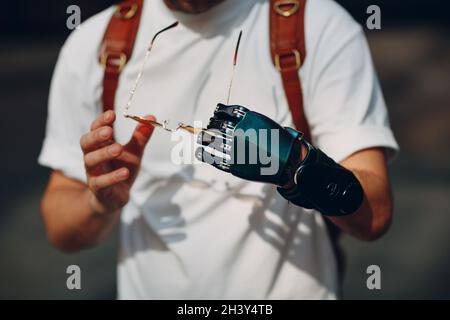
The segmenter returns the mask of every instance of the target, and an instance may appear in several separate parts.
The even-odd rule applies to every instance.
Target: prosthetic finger
[[[223,120],[219,120],[212,118],[211,117],[209,124],[207,128],[208,130],[212,130],[220,133],[225,136],[232,136],[235,129],[236,125],[233,121]]]
[[[236,105],[227,106],[227,105],[222,104],[218,104],[215,110],[214,115],[214,119],[220,119],[232,121],[235,125],[236,124],[241,120],[243,119],[246,114],[249,110],[244,107]]]
[[[203,147],[200,147],[196,149],[195,155],[198,160],[209,164],[222,171],[229,172],[230,172],[230,157],[223,153],[214,152],[216,153],[214,154],[213,154]]]
[[[227,137],[220,133],[212,135],[211,136],[208,132],[204,132],[198,135],[198,144],[200,144],[206,147],[208,147],[222,153],[226,153],[228,154],[231,152],[233,140],[232,137]]]

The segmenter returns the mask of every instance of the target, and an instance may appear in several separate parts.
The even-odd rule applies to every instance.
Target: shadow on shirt
[[[244,202],[252,202],[251,212],[248,217],[249,229],[248,237],[256,234],[273,247],[279,254],[276,262],[275,269],[267,289],[269,293],[275,285],[282,270],[288,264],[308,274],[318,282],[332,291],[336,284],[336,265],[333,252],[323,220],[312,212],[307,212],[300,208],[296,207],[277,195],[276,187],[271,185],[264,185],[260,195],[242,193],[242,188],[229,192],[229,196]],[[151,212],[151,214],[141,214],[132,221],[121,227],[129,229],[122,233],[124,237],[131,237],[126,241],[122,241],[122,245],[132,242],[133,250],[125,250],[130,254],[152,250],[161,251],[170,251],[169,244],[187,240],[187,236],[183,229],[186,224],[186,219],[182,216],[180,206],[173,202],[173,198],[188,181],[192,181],[194,170],[192,166],[187,166],[181,171],[172,176],[167,180],[161,180],[161,184],[152,194],[146,202],[151,208],[144,206],[141,212]],[[130,256],[121,256],[119,260],[123,261]],[[181,259],[180,266],[184,266]],[[252,273],[258,273],[257,269]],[[318,223],[317,219],[323,221]]]

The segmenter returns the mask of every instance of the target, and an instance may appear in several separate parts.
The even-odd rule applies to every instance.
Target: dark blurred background
[[[345,0],[339,1],[363,26],[368,16],[365,11],[370,4],[378,4],[382,10],[382,30],[366,31],[385,94],[394,131],[403,151],[391,168],[396,204],[394,223],[388,235],[374,243],[362,243],[347,237],[343,239],[347,254],[347,269],[344,288],[344,298],[371,299],[450,298],[450,249],[450,147],[450,85],[450,6],[448,1],[390,0],[381,1]],[[106,0],[58,1],[41,1],[24,0],[8,3],[0,18],[0,97],[2,113],[0,120],[0,135],[6,138],[2,144],[0,202],[0,298],[76,299],[81,298],[107,299],[116,297],[115,275],[117,235],[97,248],[74,255],[65,255],[52,248],[47,242],[39,211],[39,203],[49,171],[36,165],[44,134],[49,84],[59,49],[70,32],[66,27],[66,7],[72,4],[80,5],[83,21],[115,2]],[[70,291],[66,289],[66,267],[72,264],[80,265],[82,272],[82,291]],[[366,288],[366,268],[372,264],[380,265],[382,273],[382,290],[372,292]]]

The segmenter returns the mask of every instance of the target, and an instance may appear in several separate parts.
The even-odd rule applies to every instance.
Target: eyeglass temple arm
[[[137,76],[134,84],[130,92],[129,98],[126,105],[124,112],[124,116],[127,117],[129,114],[129,110],[131,106],[134,96],[135,93],[139,83],[144,71],[144,68],[146,64],[148,59],[154,43],[157,37],[162,33],[177,26],[178,26],[179,22],[177,21],[162,29],[155,34],[152,39],[145,55],[145,57],[139,72]]]
[[[177,26],[178,26],[179,22],[177,21],[162,29],[155,34],[151,41],[149,49],[150,51],[157,37],[162,33]]]

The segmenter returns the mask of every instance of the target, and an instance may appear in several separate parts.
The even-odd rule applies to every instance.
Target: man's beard
[[[192,13],[192,14],[205,12],[214,6],[226,0],[163,0],[168,7],[173,10],[181,11],[187,13]]]

